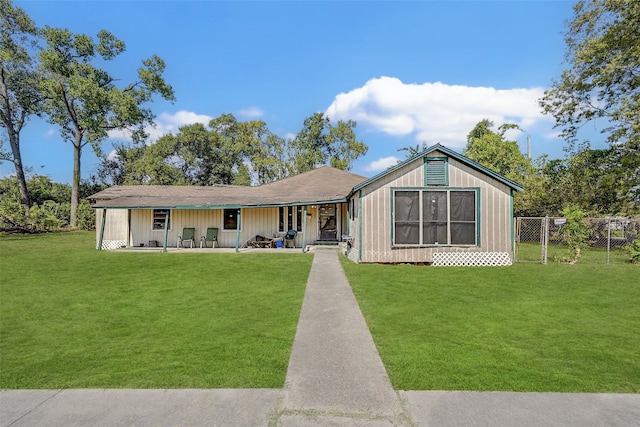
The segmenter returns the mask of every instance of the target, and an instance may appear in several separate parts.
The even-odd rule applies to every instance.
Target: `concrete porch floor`
[[[201,248],[197,246],[193,248],[182,248],[184,247],[177,248],[174,246],[168,246],[166,253],[236,253],[236,248]],[[278,253],[282,254],[287,253],[302,253],[303,251],[301,247],[295,248],[251,248],[240,248],[237,253]],[[123,252],[137,252],[141,253],[158,252],[163,252],[163,247],[139,247],[131,246],[129,247],[115,249],[112,251]],[[303,253],[313,252],[315,245],[307,245]]]

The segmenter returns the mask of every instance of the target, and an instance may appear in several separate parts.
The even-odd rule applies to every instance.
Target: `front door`
[[[320,206],[319,211],[319,227],[320,233],[319,240],[324,241],[337,241],[337,229],[336,208],[336,204],[326,204]]]

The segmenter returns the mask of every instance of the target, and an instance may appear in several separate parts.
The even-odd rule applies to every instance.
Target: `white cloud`
[[[187,125],[198,123],[207,125],[212,118],[211,116],[194,113],[189,111],[182,110],[172,114],[165,112],[159,114],[156,118],[154,127],[149,126],[145,130],[149,136],[149,142],[153,143],[163,135],[171,133],[177,133],[180,127]],[[130,134],[126,131],[119,130],[108,133],[110,137],[120,139],[131,140]]]
[[[394,156],[388,156],[390,157],[385,157],[371,162],[366,166],[363,169],[368,172],[379,172],[397,164],[400,159]]]
[[[535,88],[497,89],[490,87],[474,87],[458,85],[448,85],[440,82],[419,84],[407,83],[392,77],[382,77],[369,80],[364,86],[337,95],[331,105],[327,108],[326,113],[332,120],[355,120],[358,124],[389,135],[398,136],[414,135],[417,142],[426,142],[430,145],[439,142],[452,148],[460,148],[466,144],[466,136],[480,120],[487,119],[493,121],[496,126],[506,123],[515,123],[521,126],[524,130],[540,122],[550,120],[540,112],[537,100],[543,96],[544,88]]]
[[[263,117],[264,113],[261,108],[253,106],[248,108],[238,111],[238,115],[243,117],[250,118],[254,118],[252,119]]]

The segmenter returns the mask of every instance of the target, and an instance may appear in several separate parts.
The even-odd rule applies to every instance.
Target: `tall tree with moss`
[[[11,152],[2,152],[0,160],[9,161],[14,164],[21,201],[27,210],[32,206],[22,160],[20,133],[31,115],[37,114],[40,110],[40,98],[36,67],[32,57],[37,43],[37,29],[34,23],[22,9],[13,6],[9,0],[0,0],[0,126],[6,129]]]
[[[574,13],[565,33],[566,50],[565,57],[566,68],[539,102],[544,112],[553,116],[569,144],[570,151],[579,141],[579,130],[587,123],[597,121],[606,125],[602,130],[616,157],[621,171],[620,178],[626,181],[627,190],[625,197],[633,203],[640,203],[640,3],[636,0],[579,0],[574,7]]]
[[[127,85],[121,85],[121,81],[107,71],[95,66],[93,62],[111,61],[125,50],[125,43],[106,30],[101,30],[97,35],[97,41],[85,34],[73,34],[68,30],[46,27],[41,31],[46,45],[40,54],[42,80],[43,108],[49,122],[59,126],[62,138],[73,145],[73,171],[70,226],[75,227],[81,174],[81,158],[84,147],[90,145],[97,155],[101,155],[101,144],[108,136],[109,131],[119,129],[130,130],[134,142],[142,141],[146,138],[145,126],[153,124],[154,114],[150,109],[144,107],[156,94],[169,101],[175,100],[173,89],[162,77],[165,67],[164,61],[156,55],[142,61],[137,80]]]

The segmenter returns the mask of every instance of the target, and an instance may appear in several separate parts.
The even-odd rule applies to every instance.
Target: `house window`
[[[167,229],[170,229],[170,210],[166,209],[153,209],[153,217],[152,230],[164,230],[165,226],[165,221],[168,220]]]
[[[294,223],[294,206],[283,207],[279,207],[279,211],[278,232],[286,232],[292,230],[302,231],[302,206],[295,207],[296,212],[295,214],[296,222]]]
[[[303,222],[302,217],[303,219],[303,207],[301,206],[296,206],[296,230],[300,232],[302,231]]]
[[[288,230],[285,230],[285,208],[283,207],[279,207],[279,220],[278,231],[280,232],[284,232]]]
[[[399,245],[477,245],[477,190],[396,190],[394,194],[394,244]]]
[[[425,186],[444,186],[448,185],[448,157],[425,157]]]
[[[240,224],[238,222],[239,220],[238,209],[224,209],[223,218],[223,230],[234,230],[238,229]]]
[[[395,244],[420,244],[420,208],[419,203],[420,191],[396,191],[394,204],[395,208]]]

